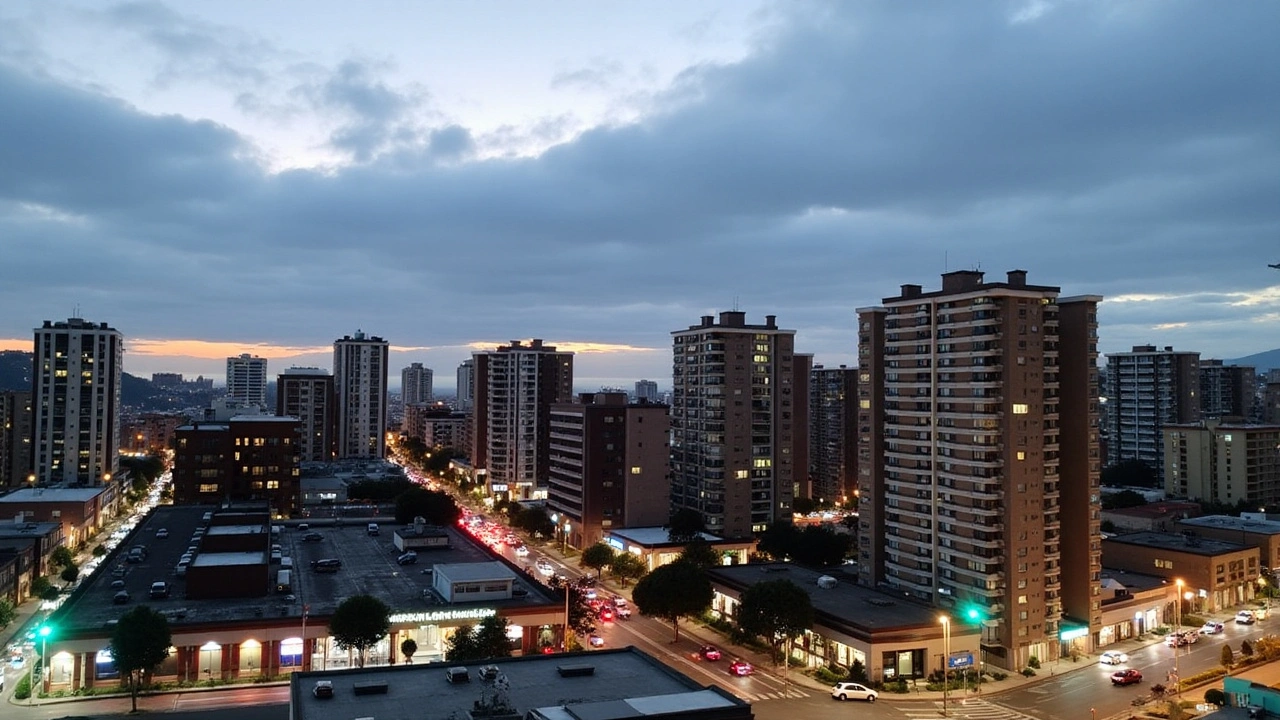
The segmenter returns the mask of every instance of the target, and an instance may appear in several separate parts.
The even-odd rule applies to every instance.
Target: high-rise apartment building
[[[30,391],[0,391],[0,489],[16,487],[27,484],[32,478],[32,395]]]
[[[389,343],[380,337],[368,336],[358,330],[354,336],[346,336],[334,342],[334,389],[336,400],[336,453],[338,458],[382,458],[385,454],[385,435],[387,423],[387,387]]]
[[[475,389],[475,360],[466,360],[459,365],[456,372],[456,396],[454,410],[470,412],[474,407]]]
[[[856,487],[857,453],[856,449],[857,411],[857,368],[849,368],[843,365],[833,369],[815,365],[810,373],[809,428],[810,445],[809,460],[812,498],[841,503],[852,495]]]
[[[651,380],[643,379],[635,382],[634,392],[634,396],[637,402],[657,403],[659,399],[658,387],[656,382]]]
[[[334,377],[326,371],[318,368],[292,367],[277,377],[276,415],[294,417],[299,419],[298,454],[301,462],[328,462],[333,460],[336,454],[336,400],[334,390]]]
[[[550,454],[548,508],[560,516],[559,527],[569,524],[568,545],[584,548],[603,540],[604,534],[617,528],[662,526],[670,518],[669,488],[668,407],[646,403],[628,403],[625,393],[582,393],[579,402],[552,405],[550,417]]]
[[[1255,368],[1248,366],[1224,365],[1222,360],[1212,359],[1202,359],[1199,366],[1201,413],[1203,419],[1239,418],[1247,421],[1254,419],[1258,390]]]
[[[1132,352],[1108,354],[1106,396],[1108,424],[1107,466],[1128,460],[1140,460],[1162,475],[1164,469],[1162,427],[1166,425],[1195,423],[1201,420],[1199,352],[1174,351],[1171,346],[1159,351],[1155,346],[1133,346]]]
[[[120,444],[119,416],[123,347],[122,334],[105,323],[92,323],[79,318],[72,318],[64,322],[47,321],[34,331],[35,363],[32,394],[33,426],[33,471],[39,483],[67,482],[92,483],[108,482],[118,471],[118,451]]]
[[[427,403],[433,402],[433,372],[431,368],[426,368],[420,363],[416,362],[401,370],[401,385],[402,405],[407,406],[412,404]]]
[[[1200,423],[1164,426],[1162,430],[1165,464],[1165,490],[1168,495],[1197,501],[1234,505],[1243,501],[1257,507],[1273,507],[1280,503],[1280,425],[1259,425],[1208,420]]]
[[[247,354],[242,354],[237,357],[227,357],[226,365],[227,396],[241,403],[256,405],[266,407],[267,371],[267,359]]]
[[[794,351],[794,331],[777,327],[775,315],[766,316],[764,325],[746,324],[745,313],[737,310],[702,317],[700,324],[673,333],[673,403],[671,409],[671,510],[690,508],[702,514],[708,531],[721,537],[746,537],[763,530],[773,521],[790,521],[796,483],[808,480],[808,385],[812,356],[797,356]]]
[[[541,339],[534,339],[527,345],[517,341],[492,351],[473,353],[475,378],[474,405],[472,413],[472,465],[478,476],[484,474],[490,492],[519,500],[546,497],[549,462],[549,421],[551,405],[572,400],[573,352],[560,352],[553,346],[546,346]]]
[[[1096,296],[1059,298],[1060,288],[1027,284],[1025,271],[1009,271],[1006,282],[985,282],[982,271],[944,273],[941,291],[923,292],[920,285],[903,285],[899,296],[884,298],[880,306],[859,309],[858,457],[860,583],[899,591],[924,602],[955,609],[981,623],[984,660],[1006,668],[1024,668],[1029,658],[1054,659],[1074,649],[1090,652],[1101,624],[1099,466],[1097,421]]]

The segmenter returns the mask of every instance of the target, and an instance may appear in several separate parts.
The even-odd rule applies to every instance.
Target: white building
[[[337,409],[336,438],[338,458],[382,458],[385,453],[385,435],[387,416],[387,385],[389,344],[381,338],[366,335],[358,330],[354,336],[346,336],[334,342],[334,383]]]
[[[459,365],[456,372],[456,381],[457,385],[455,409],[461,411],[470,411],[474,405],[475,390],[474,386],[475,378],[475,365],[474,360],[466,360]]]
[[[226,362],[227,396],[243,403],[265,406],[266,402],[267,372],[267,359],[247,354],[242,354],[237,357],[227,357]]]
[[[429,403],[433,401],[433,369],[424,367],[421,363],[416,362],[401,370],[401,384],[402,402],[404,406],[420,403]]]
[[[35,372],[33,379],[33,448],[34,472],[39,482],[105,482],[118,471],[118,449],[120,445],[119,410],[123,345],[121,333],[105,323],[95,324],[79,318],[72,318],[64,322],[45,321],[43,327],[34,329]]]

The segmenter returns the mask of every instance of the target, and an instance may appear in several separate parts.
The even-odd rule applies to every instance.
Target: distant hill
[[[1240,358],[1222,361],[1227,365],[1233,364],[1238,365],[1255,367],[1258,373],[1263,373],[1271,369],[1280,368],[1280,349],[1274,349]]]
[[[122,372],[121,391],[121,402],[125,408],[139,412],[171,412],[194,408],[208,407],[213,398],[221,396],[226,390],[220,389],[205,391],[181,389],[177,390],[159,386],[149,380]],[[18,351],[0,351],[0,390],[30,390],[32,382],[31,376],[34,358],[33,353]]]

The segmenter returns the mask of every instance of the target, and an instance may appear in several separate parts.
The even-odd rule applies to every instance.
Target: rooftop
[[[479,667],[493,664],[507,681],[506,701],[521,718],[529,714],[550,720],[610,720],[706,710],[718,719],[734,716],[749,720],[751,705],[718,688],[700,686],[691,678],[664,665],[639,649],[626,648],[546,656],[536,655],[470,663],[470,683],[451,683],[446,680],[447,663],[408,665],[337,671],[294,673],[291,685],[291,717],[295,720],[362,717],[442,719],[467,716],[478,699],[495,697],[493,683],[479,678]],[[310,691],[318,679],[332,682],[335,694],[331,699],[316,699]],[[386,684],[386,693],[354,695],[355,684]]]
[[[1177,501],[1163,501],[1139,506],[1106,510],[1107,513],[1129,517],[1142,518],[1154,518],[1174,514],[1190,512],[1199,513],[1201,509],[1200,503]]]
[[[1220,515],[1212,515],[1180,520],[1180,524],[1203,527],[1221,528],[1245,532],[1271,535],[1280,534],[1280,521],[1253,519]]]
[[[1257,550],[1255,546],[1196,536],[1189,536],[1176,533],[1146,532],[1136,532],[1105,538],[1104,542],[1119,543],[1160,549],[1206,556],[1212,556],[1252,549]]]
[[[483,563],[439,564],[435,566],[436,571],[453,582],[476,582],[504,580],[518,578],[517,574],[513,571],[503,562],[494,561]]]
[[[1140,592],[1166,586],[1170,584],[1169,578],[1123,570],[1103,567],[1101,576],[1104,581],[1110,579],[1119,583],[1131,592]]]
[[[688,543],[671,541],[669,531],[666,527],[639,527],[635,528],[610,528],[607,534],[644,546],[678,545],[682,546]],[[705,533],[699,533],[698,537],[711,543],[724,542],[723,538]]]
[[[101,495],[107,489],[105,485],[93,487],[48,487],[20,488],[0,497],[0,503],[74,502],[87,502]]]

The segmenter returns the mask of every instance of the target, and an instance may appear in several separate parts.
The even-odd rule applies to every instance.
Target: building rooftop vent
[[[562,677],[573,677],[590,676],[594,675],[594,666],[590,664],[575,664],[571,665],[563,665],[557,666],[557,672]]]

